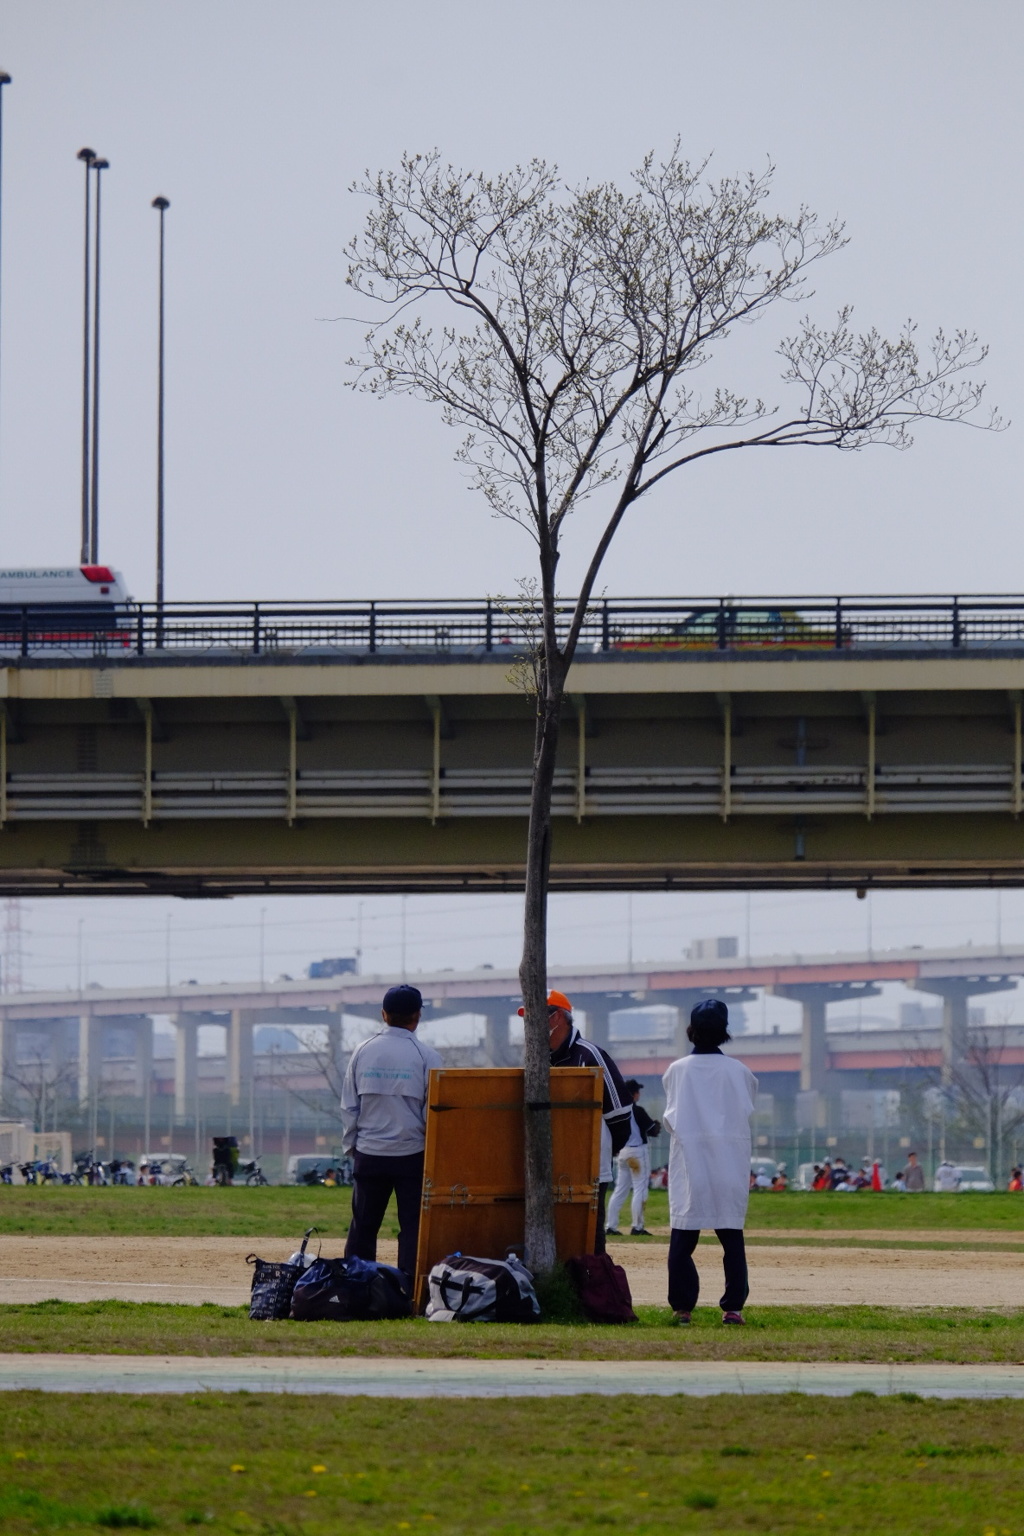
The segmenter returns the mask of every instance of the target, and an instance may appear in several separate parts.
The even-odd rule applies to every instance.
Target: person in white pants
[[[629,1139],[616,1158],[617,1174],[615,1186],[608,1206],[606,1232],[612,1235],[621,1235],[618,1230],[618,1219],[627,1195],[632,1194],[631,1209],[632,1224],[630,1235],[649,1235],[644,1225],[644,1213],[650,1184],[650,1154],[647,1142],[649,1137],[658,1136],[661,1124],[653,1120],[638,1102],[643,1085],[633,1079],[624,1084],[633,1104],[633,1125]]]

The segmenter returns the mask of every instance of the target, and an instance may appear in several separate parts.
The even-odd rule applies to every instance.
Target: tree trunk
[[[547,900],[551,835],[551,806],[559,733],[564,676],[553,677],[545,664],[543,684],[539,695],[525,880],[523,950],[519,975],[524,1003],[525,1187],[525,1241],[527,1261],[534,1273],[551,1273],[556,1264],[550,1095],[550,1058],[547,1003]]]

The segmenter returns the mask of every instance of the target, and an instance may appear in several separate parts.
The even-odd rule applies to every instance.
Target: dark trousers
[[[700,1230],[671,1229],[668,1259],[669,1282],[668,1297],[670,1307],[676,1312],[691,1312],[697,1303],[699,1292],[699,1277],[692,1256],[700,1236]],[[719,1304],[723,1311],[741,1311],[749,1294],[748,1272],[743,1229],[716,1229],[716,1235],[722,1247],[725,1278],[725,1289]]]
[[[353,1160],[352,1219],[345,1246],[345,1256],[375,1261],[377,1237],[392,1193],[396,1199],[399,1229],[398,1250],[398,1267],[414,1280],[423,1183],[424,1153],[401,1156],[374,1155],[356,1151]]]
[[[595,1254],[602,1254],[606,1252],[605,1220],[607,1193],[611,1186],[607,1183],[600,1183],[599,1188],[598,1217],[594,1248]]]

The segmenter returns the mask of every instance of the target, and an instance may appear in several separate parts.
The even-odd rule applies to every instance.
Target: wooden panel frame
[[[432,1266],[454,1252],[501,1259],[513,1245],[522,1252],[524,1236],[524,1114],[532,1112],[524,1103],[524,1073],[520,1068],[432,1069],[428,1088],[424,1183],[417,1255],[416,1304],[422,1309],[426,1301],[426,1278]],[[594,1250],[598,1217],[603,1088],[600,1068],[555,1068],[550,1079],[552,1122],[556,1252],[560,1260]]]

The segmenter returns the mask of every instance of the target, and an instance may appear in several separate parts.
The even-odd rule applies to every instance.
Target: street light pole
[[[90,256],[91,228],[90,209],[91,187],[90,170],[96,158],[95,151],[86,147],[78,152],[77,158],[85,164],[84,299],[83,382],[82,471],[82,493],[80,559],[82,565],[89,563],[89,544],[90,522],[89,514],[90,490],[89,456],[90,440],[90,357],[91,343],[90,320]]]
[[[101,184],[101,172],[109,167],[109,161],[101,158],[93,160],[92,167],[96,174],[96,191],[94,257],[92,417],[91,468],[91,495],[89,541],[89,562],[97,565],[99,558],[99,545],[98,541],[99,519],[98,495],[99,483],[99,405],[100,349]]]
[[[151,206],[159,211],[158,380],[157,465],[156,586],[156,642],[159,648],[163,643],[164,574],[165,563],[164,498],[164,414],[165,392],[165,341],[164,318],[165,282],[165,213],[170,204],[167,198],[160,196],[153,199]]]
[[[2,128],[3,106],[3,87],[11,83],[11,76],[5,71],[0,70],[0,252],[2,252]]]

